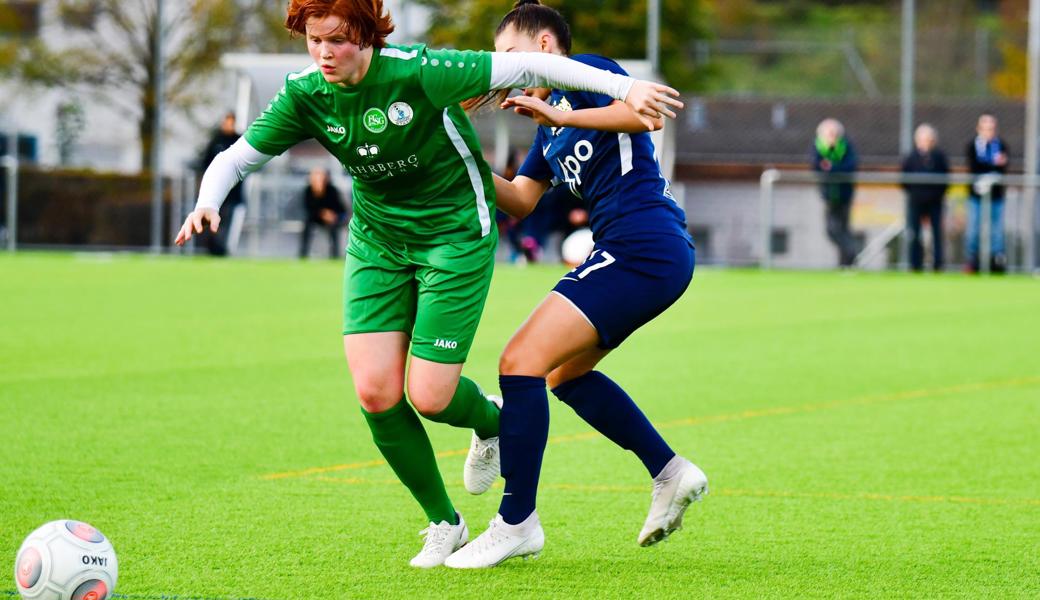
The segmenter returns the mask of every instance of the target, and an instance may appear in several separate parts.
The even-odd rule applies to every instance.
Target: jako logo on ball
[[[118,566],[115,552],[109,540],[91,525],[77,521],[60,520],[47,523],[30,534],[19,549],[15,564],[15,579],[20,597],[29,600],[107,600],[114,589],[118,578]]]
[[[92,556],[84,555],[81,559],[82,564],[86,565],[107,566],[107,558],[98,556]]]

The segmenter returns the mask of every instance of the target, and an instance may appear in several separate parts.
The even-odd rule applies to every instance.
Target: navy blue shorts
[[[688,287],[693,275],[695,264],[695,249],[690,239],[676,235],[660,234],[652,237],[644,236],[634,240],[597,242],[592,252],[586,261],[564,276],[552,290],[578,309],[597,331],[600,339],[599,347],[605,349],[616,348],[637,329],[655,318],[680,298]]]

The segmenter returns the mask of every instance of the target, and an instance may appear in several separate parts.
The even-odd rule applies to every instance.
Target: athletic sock
[[[617,445],[636,454],[653,478],[657,476],[668,462],[676,455],[626,392],[608,377],[597,371],[591,371],[552,389],[555,396],[575,410],[580,417]]]
[[[361,408],[372,434],[373,441],[400,480],[409,490],[424,510],[429,520],[434,523],[445,521],[452,524],[458,524],[457,514],[449,498],[439,471],[430,441],[418,417],[405,398],[386,412],[370,413]]]
[[[448,424],[457,427],[473,429],[477,436],[483,439],[499,436],[499,419],[500,411],[498,407],[486,397],[478,385],[467,377],[460,377],[457,388],[448,406],[441,412],[435,415],[425,416],[431,421]]]
[[[500,384],[504,402],[501,414],[500,438],[501,460],[501,471],[505,481],[505,492],[498,512],[507,524],[516,525],[524,522],[535,510],[537,489],[542,459],[548,435],[549,421],[548,399],[545,387],[545,379],[538,377],[500,375]]]

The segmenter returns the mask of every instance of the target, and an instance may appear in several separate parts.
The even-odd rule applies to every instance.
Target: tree
[[[114,108],[137,120],[142,167],[147,168],[154,138],[154,118],[156,109],[154,56],[157,35],[155,24],[158,0],[123,1],[119,0],[55,0],[62,35],[21,45],[16,68],[7,67],[24,81],[43,85],[86,88],[99,94]],[[219,69],[222,53],[253,46],[270,30],[261,22],[283,9],[282,5],[261,0],[183,0],[164,3],[163,38],[166,106],[187,112],[207,99],[200,92],[198,84]],[[60,47],[47,45],[54,39],[63,40]],[[0,69],[4,64],[4,52],[0,46]]]
[[[1027,89],[1028,54],[1027,56],[1029,4],[1026,0],[1013,0],[1001,3],[1000,9],[1001,27],[1006,36],[999,42],[999,49],[1003,62],[1002,68],[991,76],[991,83],[995,91],[1005,97],[1018,100],[1025,99]]]
[[[546,0],[545,4],[552,6],[561,12],[571,26],[574,53],[592,52],[616,58],[645,58],[646,52],[647,0]],[[662,9],[660,43],[661,72],[671,85],[686,89],[697,89],[701,84],[705,73],[694,70],[693,46],[694,40],[710,38],[705,0],[660,0]],[[431,45],[464,48],[493,48],[493,32],[513,3],[509,0],[418,0],[432,9],[432,23],[428,34]]]

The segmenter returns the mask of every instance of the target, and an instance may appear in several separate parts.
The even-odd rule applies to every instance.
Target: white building
[[[16,81],[0,81],[0,129],[6,133],[13,125],[20,135],[32,138],[35,142],[36,163],[45,167],[61,166],[58,136],[58,109],[62,103],[75,102],[82,108],[84,126],[67,167],[134,173],[141,170],[137,113],[133,100],[121,106],[86,89],[30,87]],[[235,108],[238,79],[234,72],[224,71],[207,80],[198,80],[199,94],[207,99],[196,112],[197,123],[178,110],[166,110],[165,117],[162,171],[175,174],[196,158],[225,111]],[[385,0],[385,4],[395,19],[397,29],[390,39],[399,42],[415,40],[425,32],[428,24],[428,10],[407,0]],[[54,0],[22,1],[22,5],[37,5],[39,24],[38,37],[48,43],[65,40],[72,44],[78,41],[77,34],[64,28],[57,13],[57,4]],[[300,39],[300,65],[305,66],[310,62]],[[166,6],[176,6],[188,0],[166,0]],[[114,41],[122,38],[111,35]]]

